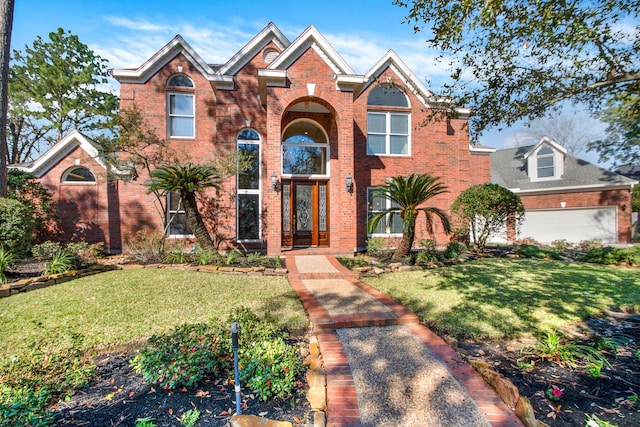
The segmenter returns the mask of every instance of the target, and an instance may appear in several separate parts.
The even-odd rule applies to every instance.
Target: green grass
[[[138,340],[167,330],[172,326],[187,323],[203,322],[215,318],[224,318],[236,307],[243,306],[251,308],[256,314],[275,319],[279,326],[294,330],[303,330],[308,324],[301,304],[284,277],[270,277],[200,273],[167,268],[161,269],[139,269],[107,272],[42,289],[0,299],[0,328],[4,336],[0,343],[0,358],[16,354],[38,340],[56,338],[62,330],[83,334],[85,347],[108,347]]]
[[[461,338],[490,339],[540,334],[550,329],[563,327],[599,313],[601,309],[624,308],[640,311],[640,270],[636,268],[624,268],[578,263],[568,263],[557,261],[526,259],[515,260],[501,259],[485,259],[432,270],[395,273],[366,279],[367,283],[410,308],[427,324],[437,330]]]

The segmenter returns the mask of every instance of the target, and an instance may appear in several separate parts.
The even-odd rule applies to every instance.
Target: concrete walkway
[[[380,292],[361,282],[332,256],[316,255],[294,255],[286,258],[289,281],[303,304],[319,342],[327,378],[327,425],[331,427],[362,426],[522,426],[522,424],[477,372],[440,338],[420,323],[416,315]]]

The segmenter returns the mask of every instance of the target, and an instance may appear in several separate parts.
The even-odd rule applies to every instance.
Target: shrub
[[[462,253],[468,250],[468,248],[466,244],[462,242],[458,241],[451,241],[447,246],[443,254],[445,258],[452,259],[456,259],[460,257]]]
[[[4,360],[0,364],[0,426],[47,426],[53,424],[53,417],[47,410],[50,403],[56,399],[70,397],[74,391],[86,386],[95,373],[95,365],[89,361],[82,350],[83,335],[66,330],[62,330],[48,342],[44,340],[32,343],[29,351]],[[52,353],[51,347],[63,348]]]
[[[557,252],[550,250],[546,250],[533,245],[526,244],[522,244],[517,247],[516,251],[518,254],[527,258],[546,259],[551,259],[560,260],[561,256]]]
[[[33,213],[31,208],[25,204],[17,200],[6,198],[0,198],[0,240],[5,248],[17,255],[27,254],[32,238],[34,227]]]
[[[78,258],[81,258],[88,261],[91,261],[101,257],[103,253],[104,242],[96,243],[91,244],[85,241],[80,241],[78,242],[71,242],[66,245],[66,250]]]
[[[31,251],[33,256],[39,259],[44,260],[51,260],[55,254],[59,252],[63,249],[61,244],[59,242],[47,241],[42,243],[34,245]]]
[[[228,252],[225,263],[227,264],[225,265],[230,265],[236,262],[238,259],[243,257],[243,255],[238,249],[234,248]]]
[[[56,253],[47,265],[42,275],[49,275],[62,273],[70,270],[78,266],[78,260],[76,256],[69,252],[65,250],[61,250]]]
[[[555,251],[560,252],[564,252],[571,248],[573,246],[565,239],[559,239],[551,242],[551,246]]]
[[[144,263],[151,263],[162,262],[164,257],[163,253],[164,243],[164,236],[158,232],[149,233],[143,230],[139,230],[133,237],[129,238],[128,243],[129,253],[138,261]]]
[[[601,248],[603,247],[602,242],[601,240],[597,239],[593,239],[591,240],[585,240],[581,241],[577,244],[576,249],[583,252],[588,252],[594,249]]]
[[[419,240],[419,246],[425,250],[429,250],[433,251],[436,249],[434,240],[432,239],[426,239],[424,238]]]
[[[420,266],[424,266],[438,261],[438,258],[436,252],[431,250],[426,250],[424,251],[420,251],[415,254],[413,261],[414,264]]]
[[[610,265],[623,264],[640,265],[640,247],[623,248],[605,247],[599,247],[591,250],[586,254],[580,258],[580,261],[599,264]]]
[[[7,250],[2,246],[0,246],[0,283],[5,283],[7,280],[5,273],[5,269],[16,260],[15,256],[11,252]]]
[[[387,251],[385,239],[381,237],[370,237],[367,241],[366,251],[367,255],[374,257],[379,257],[384,255]]]

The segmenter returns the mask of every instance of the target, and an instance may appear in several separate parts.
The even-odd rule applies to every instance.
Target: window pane
[[[65,178],[65,182],[95,182],[95,178],[93,174],[92,174],[90,170],[84,167],[78,167],[68,172]]]
[[[384,135],[373,135],[369,134],[367,141],[367,154],[385,154],[386,150],[385,143],[386,139]]]
[[[240,140],[244,140],[259,141],[260,139],[259,135],[258,134],[255,130],[251,129],[247,129],[243,130],[239,133],[238,138]]]
[[[554,173],[554,171],[553,167],[549,168],[538,168],[538,177],[542,178],[545,177],[553,177]]]
[[[553,157],[541,157],[543,158],[538,158],[538,166],[541,167],[552,167],[554,162],[552,161],[554,160]]]
[[[193,83],[190,78],[185,75],[175,75],[171,77],[167,83],[167,86],[178,87],[193,87]]]
[[[373,230],[372,229],[371,234],[382,234],[386,233],[386,224],[384,219],[379,222],[377,227]],[[369,212],[368,217],[367,231],[368,229],[369,231],[368,224],[369,226],[370,219],[376,212]]]
[[[390,138],[390,154],[395,154],[408,155],[408,136],[400,136],[392,135]]]
[[[253,159],[252,164],[250,169],[239,173],[238,178],[238,189],[259,189],[259,145],[255,144],[238,144],[238,152],[251,157]]]
[[[283,174],[307,175],[316,174],[326,174],[326,148],[322,147],[296,146],[290,145],[283,145],[282,151],[283,163]]]
[[[175,213],[171,214],[170,218],[173,218],[170,224],[169,229],[169,235],[173,236],[180,235],[191,235],[192,233],[187,223],[186,214],[184,213]]]
[[[256,194],[238,194],[238,240],[254,240],[259,239],[259,196]]]
[[[394,213],[390,214],[390,232],[396,234],[402,234],[403,232],[403,222],[399,212]]]
[[[180,202],[180,197],[178,192],[174,191],[167,195],[168,201],[168,207],[169,211],[176,211],[178,210],[183,211],[184,209],[183,205]]]
[[[374,113],[368,113],[368,120],[367,127],[368,133],[386,133],[386,114]]]
[[[170,94],[170,114],[175,115],[182,115],[189,116],[193,115],[193,95],[188,95]]]
[[[386,199],[383,197],[374,195],[374,191],[369,192],[369,204],[368,209],[373,211],[377,211],[384,210],[386,207]]]
[[[368,100],[368,105],[387,106],[408,107],[408,102],[404,93],[395,86],[389,84],[385,84],[376,87],[371,91]]]
[[[408,134],[408,115],[402,114],[403,115],[395,114],[391,114],[390,120],[391,122],[390,127],[391,125],[391,134]]]
[[[169,129],[170,136],[189,137],[193,137],[193,118],[187,117],[171,117],[170,120],[170,131]]]
[[[546,146],[545,146],[538,151],[538,155],[546,155],[553,154],[553,150],[550,147]]]

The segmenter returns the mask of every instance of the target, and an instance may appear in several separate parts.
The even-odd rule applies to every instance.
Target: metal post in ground
[[[238,339],[238,322],[233,322],[231,326],[232,340],[232,347],[234,355],[235,386],[236,404],[236,413],[241,414],[241,392],[239,376],[238,355],[239,346]]]

